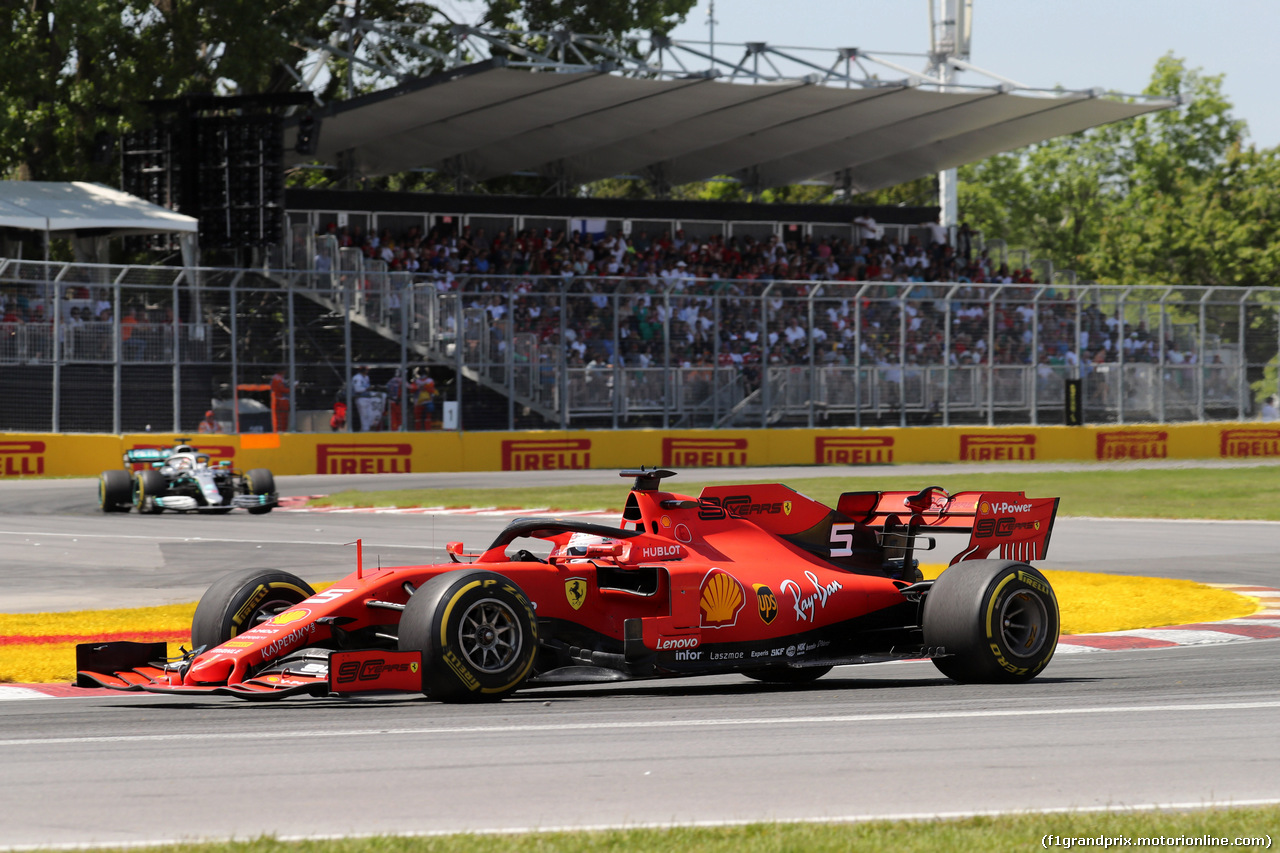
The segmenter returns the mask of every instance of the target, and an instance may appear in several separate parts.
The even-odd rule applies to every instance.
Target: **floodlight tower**
[[[972,0],[927,0],[929,12],[930,40],[930,65],[928,70],[944,82],[941,91],[947,91],[947,84],[954,80],[956,69],[950,60],[957,59],[967,62],[970,55],[972,16]],[[939,173],[939,203],[941,208],[940,223],[944,226],[958,226],[958,204],[957,171],[953,168]]]

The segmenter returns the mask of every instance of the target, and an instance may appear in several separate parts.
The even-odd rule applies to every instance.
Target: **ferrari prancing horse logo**
[[[784,514],[788,516],[791,514],[792,508],[792,501],[784,501],[782,504]]]
[[[565,590],[567,600],[572,609],[576,611],[580,609],[585,601],[587,589],[585,578],[576,577],[565,580]]]

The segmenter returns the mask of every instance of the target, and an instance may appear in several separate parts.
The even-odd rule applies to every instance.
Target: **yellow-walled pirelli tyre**
[[[128,472],[122,469],[114,469],[101,472],[99,486],[99,501],[100,509],[105,513],[117,511],[127,512],[132,506],[132,481]]]
[[[140,513],[157,514],[163,512],[163,507],[155,503],[155,498],[162,496],[166,488],[166,484],[164,478],[159,472],[152,469],[143,469],[135,473],[133,491],[134,502]]]
[[[936,667],[951,679],[964,683],[1013,683],[1027,681],[1041,672],[1050,661],[1056,649],[1059,632],[1059,608],[1050,584],[1038,570],[1024,563],[993,560],[961,561],[942,572],[925,597],[923,612],[923,638]]]
[[[222,577],[213,583],[200,599],[194,615],[192,629],[192,643],[196,648],[217,646],[296,605],[314,594],[313,588],[297,576],[277,570],[251,568],[236,571]]]
[[[497,573],[479,570],[459,570],[436,576],[419,587],[406,606],[399,627],[399,649],[423,652],[423,693],[442,702],[474,702],[497,701],[513,693],[531,672],[538,645],[537,620],[528,598],[513,581]]]

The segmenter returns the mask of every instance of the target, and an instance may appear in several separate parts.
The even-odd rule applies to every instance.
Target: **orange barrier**
[[[296,434],[186,436],[217,461],[226,459],[239,469],[265,467],[277,474],[340,474],[620,468],[644,464],[678,468],[942,462],[1255,458],[1280,458],[1280,426],[1256,423],[1196,423],[1188,424],[1067,427],[921,427],[898,429],[663,430],[531,432]],[[149,433],[120,435],[0,434],[0,477],[89,476],[120,466],[123,452],[131,448],[172,446],[176,434]]]

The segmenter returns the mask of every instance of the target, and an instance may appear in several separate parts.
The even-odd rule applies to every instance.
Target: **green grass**
[[[938,484],[950,490],[1020,490],[1033,497],[1061,496],[1060,514],[1073,516],[1280,520],[1280,470],[1273,467],[1252,468],[1198,468],[1009,473],[965,473],[962,468],[927,481],[891,475],[851,478],[796,476],[783,479],[784,484],[816,500],[833,506],[840,493],[855,490],[903,490]],[[562,510],[621,510],[628,484],[620,480],[617,486],[588,485],[556,488],[536,487],[378,491],[344,491],[310,502],[314,506],[416,506],[534,508]],[[674,492],[696,495],[704,485],[692,474],[664,482]],[[740,483],[761,482],[743,478]]]
[[[1135,841],[1139,838],[1255,838],[1277,833],[1280,822],[1280,807],[1210,809],[1187,812],[1026,815],[927,821],[881,821],[847,824],[780,823],[720,828],[692,828],[513,835],[458,835],[427,837],[385,837],[307,842],[283,842],[268,838],[234,843],[184,844],[163,849],[188,853],[504,853],[517,850],[523,853],[593,853],[640,850],[652,853],[842,853],[852,850],[903,853],[945,850],[954,853],[1045,849],[1041,841],[1046,834],[1070,838],[1127,837]],[[1162,851],[1220,849],[1210,844],[1159,846]],[[1261,845],[1232,847],[1236,850],[1268,849],[1266,840]],[[1047,849],[1067,850],[1062,844]],[[1100,846],[1079,849],[1099,850]]]

